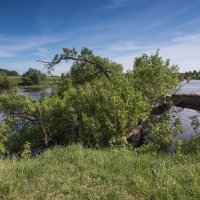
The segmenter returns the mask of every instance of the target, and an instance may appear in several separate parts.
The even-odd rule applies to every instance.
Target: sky
[[[49,61],[58,53],[62,53],[62,47],[74,47],[79,50],[84,47],[92,49],[95,55],[106,57],[123,65],[124,71],[132,69],[135,57],[140,56],[145,53],[150,55],[160,49],[160,55],[165,59],[169,58],[172,64],[177,64],[181,72],[192,70],[200,70],[200,0],[137,0],[5,0],[7,1],[0,0],[0,68],[12,69],[17,71],[21,74],[28,70],[30,67],[39,69],[45,72],[44,67],[35,61],[40,60]],[[70,63],[64,62],[55,67],[54,74],[59,75],[63,72],[67,72],[70,68]]]

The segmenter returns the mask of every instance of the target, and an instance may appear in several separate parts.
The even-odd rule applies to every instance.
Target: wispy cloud
[[[111,50],[118,51],[126,51],[135,50],[139,48],[139,47],[132,42],[125,42],[127,43],[123,43],[113,44],[110,48]]]
[[[130,51],[137,50],[148,49],[149,47],[141,45],[139,45],[133,42],[129,41],[129,42],[120,43],[112,44],[109,48],[114,51]]]
[[[38,53],[42,53],[43,50],[43,56],[44,54],[44,48],[42,48],[42,46],[50,44],[64,40],[63,38],[57,35],[53,36],[44,36],[20,37],[14,37],[10,36],[0,35],[0,57],[9,57],[17,55],[20,52],[36,49],[37,54]]]
[[[39,46],[34,54],[41,57],[45,57],[48,56],[49,52],[50,51],[46,48],[40,47]]]
[[[120,8],[121,7],[128,6],[131,2],[131,0],[111,0],[109,3],[104,6],[104,8],[111,9]]]
[[[200,41],[200,34],[190,34],[192,35],[188,35],[177,37],[174,38],[173,41],[177,42],[181,43],[179,42],[188,43],[192,43],[190,42],[195,43],[199,43]]]
[[[192,29],[190,28],[195,27],[197,26],[195,25],[200,23],[200,18],[198,17],[196,18],[195,18],[191,20],[189,20],[179,25],[174,29],[177,30]]]
[[[0,58],[5,58],[10,57],[14,55],[13,52],[10,51],[5,49],[0,49]]]

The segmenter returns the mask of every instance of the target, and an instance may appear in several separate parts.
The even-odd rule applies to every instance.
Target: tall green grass
[[[80,145],[74,145],[66,147],[58,147],[48,150],[34,159],[28,160],[23,160],[11,159],[0,160],[0,199],[12,200],[31,199],[56,199],[60,200],[65,199],[120,199],[118,200],[128,199],[132,200],[137,199],[141,200],[148,199],[159,199],[163,200],[168,199],[181,199],[185,200],[200,199],[200,154],[186,157],[174,155],[170,156],[166,155],[140,154],[132,151],[124,150],[97,150],[84,148]]]

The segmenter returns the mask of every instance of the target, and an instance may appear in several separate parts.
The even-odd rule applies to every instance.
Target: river
[[[183,127],[183,134],[176,137],[176,139],[187,139],[191,137],[192,135],[196,134],[191,125],[192,120],[189,118],[192,116],[197,115],[200,122],[200,112],[190,109],[186,109],[186,108],[181,111],[182,112],[177,113],[178,117],[180,117],[181,122]],[[179,92],[177,93],[182,94],[188,94],[192,93],[195,94],[200,94],[200,80],[193,80],[188,83],[184,82],[181,83],[182,86]],[[198,131],[200,132],[200,128]]]
[[[38,99],[41,97],[41,93],[44,92],[48,93],[49,95],[52,91],[52,89],[50,88],[45,89],[39,88],[30,88],[32,89],[26,88],[21,88],[19,91],[20,94],[22,94],[30,96],[35,98]]]

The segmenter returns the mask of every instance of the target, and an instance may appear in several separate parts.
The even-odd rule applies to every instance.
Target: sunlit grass
[[[75,199],[141,199],[200,199],[200,158],[199,154],[194,156],[186,157],[173,155],[173,156],[164,155],[142,154],[126,150],[97,150],[84,148],[80,145],[74,145],[63,148],[55,148],[47,151],[43,154],[34,159],[28,160],[20,160],[15,159],[11,160],[0,160],[0,199]]]

